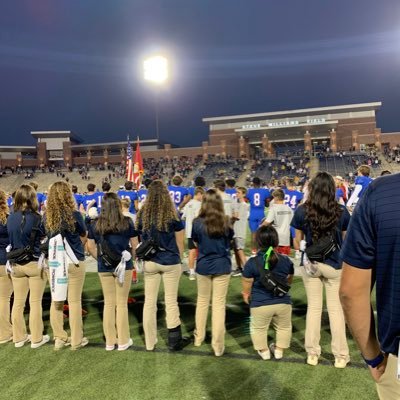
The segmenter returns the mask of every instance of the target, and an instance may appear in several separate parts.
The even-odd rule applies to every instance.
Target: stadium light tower
[[[159,87],[166,83],[169,77],[168,60],[164,57],[160,55],[156,55],[145,59],[143,63],[144,75],[144,79],[150,82],[154,85],[155,89],[155,110],[156,128],[156,132],[157,142],[159,139],[159,124],[158,101]]]

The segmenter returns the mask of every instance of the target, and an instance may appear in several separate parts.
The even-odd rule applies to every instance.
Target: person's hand
[[[381,364],[374,368],[370,367],[369,368],[371,375],[375,381],[375,382],[379,382],[380,379],[385,372],[388,359],[388,355],[386,353],[384,356],[384,359]]]
[[[242,295],[244,303],[249,304],[250,298],[250,294],[248,293],[242,292]]]

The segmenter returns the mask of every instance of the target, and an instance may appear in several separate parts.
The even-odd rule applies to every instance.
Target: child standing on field
[[[290,255],[290,226],[293,215],[293,211],[288,205],[284,204],[285,198],[285,192],[281,189],[275,189],[272,194],[274,202],[270,207],[268,214],[263,223],[263,225],[268,225],[272,224],[278,233],[279,240],[279,244],[277,248],[278,253],[286,255]]]
[[[184,206],[183,211],[182,219],[185,220],[185,231],[189,253],[188,259],[189,275],[189,280],[195,280],[195,271],[194,267],[197,251],[197,249],[193,242],[192,237],[192,232],[193,220],[198,216],[201,206],[202,199],[205,193],[204,188],[200,187],[196,187],[194,191],[194,195],[192,199]]]
[[[232,276],[240,276],[244,266],[246,262],[246,257],[244,251],[246,240],[247,229],[250,205],[246,201],[245,197],[246,197],[247,192],[246,188],[242,187],[238,187],[236,190],[236,196],[237,200],[236,208],[238,220],[235,221],[234,226],[234,250],[236,261],[237,267],[235,271],[233,271]]]
[[[244,302],[250,305],[251,322],[250,325],[251,337],[254,348],[263,360],[267,360],[271,358],[271,352],[277,360],[282,358],[284,349],[289,348],[292,334],[292,330],[291,315],[292,311],[291,300],[289,293],[287,293],[281,297],[276,296],[264,286],[261,281],[262,273],[261,269],[268,269],[278,278],[287,284],[291,284],[294,272],[293,264],[287,256],[279,254],[276,250],[279,242],[277,230],[270,225],[259,227],[256,233],[256,241],[259,249],[257,255],[249,259],[246,264],[242,276],[242,294]],[[272,343],[268,348],[267,337],[268,330],[271,321],[276,332],[276,344]]]

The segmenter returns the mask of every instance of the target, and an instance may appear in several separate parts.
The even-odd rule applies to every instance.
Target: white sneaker
[[[43,335],[42,340],[39,342],[35,343],[31,343],[31,348],[34,349],[41,347],[41,346],[50,341],[50,336],[48,335]]]
[[[224,346],[221,351],[214,351],[214,353],[216,357],[220,357],[224,354],[225,348]]]
[[[76,346],[71,346],[71,350],[77,350],[86,346],[87,344],[88,346],[89,340],[85,337],[83,337],[80,344]]]
[[[57,351],[62,349],[63,348],[71,345],[70,338],[69,336],[66,341],[62,340],[63,339],[56,338],[55,341],[54,350]]]
[[[314,366],[318,365],[318,355],[314,354],[309,354],[307,357],[307,364],[310,365]]]
[[[281,350],[276,349],[276,347],[274,343],[272,343],[269,347],[270,351],[274,356],[274,358],[278,360],[283,358],[283,351]]]
[[[113,351],[115,348],[115,344],[113,345],[106,345],[105,348],[106,351]]]
[[[335,357],[335,361],[334,366],[336,368],[342,369],[345,368],[350,360],[348,358],[342,357]]]
[[[126,350],[133,345],[133,340],[130,338],[127,344],[123,345],[118,345],[118,351],[122,351]]]
[[[24,346],[24,344],[30,341],[31,339],[31,335],[26,335],[25,339],[21,341],[13,343],[16,348],[20,348]]]
[[[296,260],[300,260],[301,258],[301,252],[298,250],[296,250],[295,253],[295,258]]]
[[[189,280],[193,281],[196,280],[196,276],[194,270],[193,272],[191,271],[189,275]]]
[[[265,360],[270,360],[271,356],[270,350],[267,350],[263,351],[257,350],[257,352],[262,359]]]

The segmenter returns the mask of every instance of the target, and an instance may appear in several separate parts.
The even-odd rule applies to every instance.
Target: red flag
[[[133,155],[132,148],[131,144],[129,140],[129,135],[128,137],[127,151],[126,168],[126,180],[132,182],[134,181],[133,164]]]
[[[138,189],[140,186],[144,170],[143,169],[143,164],[142,157],[140,151],[139,136],[137,140],[137,145],[136,149],[135,156],[133,171],[133,181]]]

